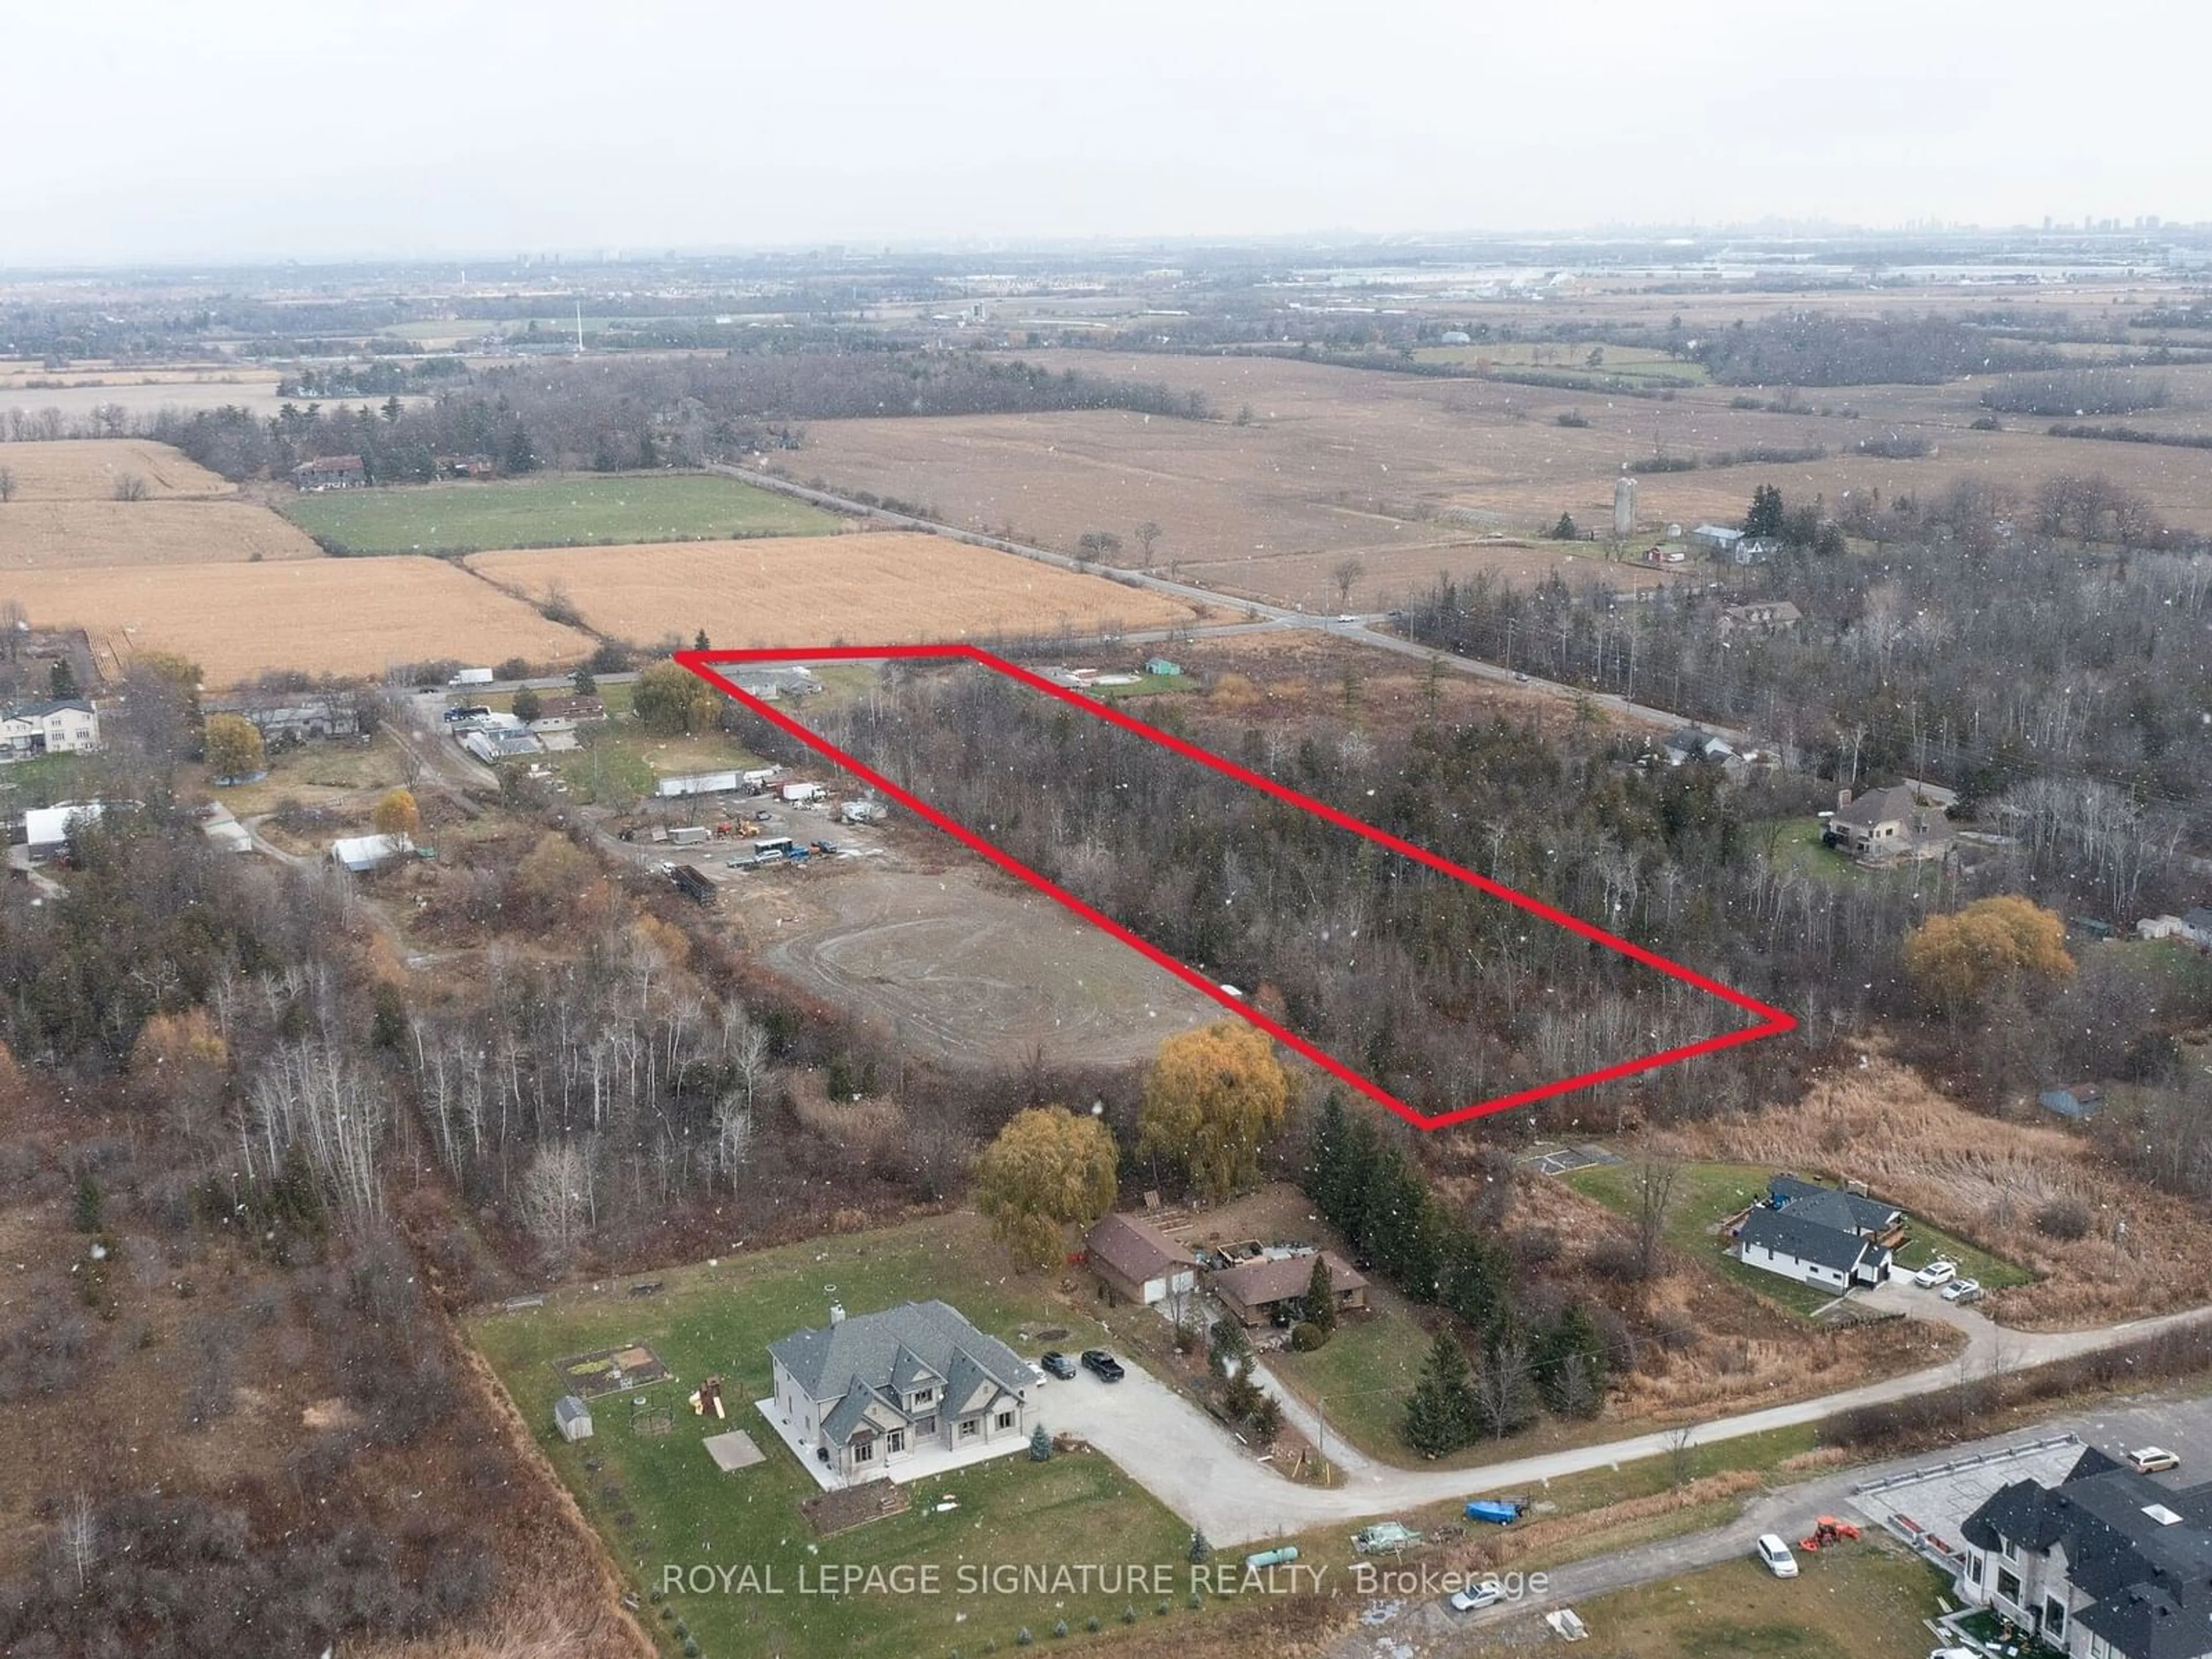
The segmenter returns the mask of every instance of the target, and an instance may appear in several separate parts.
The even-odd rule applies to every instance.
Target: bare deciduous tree
[[[1350,591],[1364,573],[1364,562],[1355,556],[1346,556],[1334,562],[1330,568],[1330,579],[1339,589],[1340,611],[1348,606]]]
[[[1632,1184],[1634,1237],[1639,1279],[1648,1282],[1658,1274],[1667,1221],[1680,1171],[1679,1165],[1670,1159],[1654,1157],[1638,1161]]]

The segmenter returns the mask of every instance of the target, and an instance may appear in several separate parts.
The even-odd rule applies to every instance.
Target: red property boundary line
[[[1432,1130],[1795,1030],[1796,1018],[1696,971],[1347,815],[1328,805],[968,643],[924,645],[678,651],[674,660],[708,684],[1011,874],[1022,880],[1353,1088],[1419,1127]],[[1138,935],[761,699],[738,688],[716,666],[754,663],[886,659],[963,660],[975,663],[1425,866],[1756,1016],[1755,1023],[1715,1036],[1475,1103],[1436,1115],[1426,1115]]]

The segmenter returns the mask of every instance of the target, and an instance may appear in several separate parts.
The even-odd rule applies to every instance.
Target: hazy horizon
[[[93,14],[54,9],[14,17],[15,125],[46,140],[0,176],[0,265],[14,267],[506,258],[526,253],[1167,241],[1376,236],[1449,237],[1823,222],[1840,228],[2080,226],[2084,217],[2212,222],[2212,143],[2191,110],[2212,18],[2129,0],[2103,8],[2086,43],[2078,10],[2050,4],[1767,3],[1694,0],[1657,11],[1592,0],[1546,11],[1401,2],[1359,16],[1293,3],[1255,21],[1147,0],[1116,9],[1111,33],[993,0],[946,12],[860,4],[826,25],[794,12],[737,15],[650,1],[617,13],[552,0],[524,14],[404,1],[342,0],[309,10],[233,0],[219,12],[117,0]],[[2126,81],[2083,70],[2086,46],[2109,40]]]

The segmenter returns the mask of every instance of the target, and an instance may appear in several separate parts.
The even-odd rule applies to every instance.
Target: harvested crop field
[[[591,651],[592,641],[447,563],[417,557],[370,561],[327,560],[44,571],[11,575],[6,587],[40,626],[82,626],[91,635],[102,671],[112,672],[136,650],[175,651],[201,664],[210,688],[237,684],[268,670],[289,669],[345,676],[379,676],[393,665],[440,659],[493,664],[512,655],[549,665],[577,661]]]
[[[526,478],[306,493],[283,499],[283,514],[334,550],[359,555],[472,552],[492,550],[820,534],[837,530],[845,521],[825,511],[728,477],[702,474],[537,475]]]
[[[820,538],[494,552],[471,556],[468,568],[535,605],[556,589],[599,633],[645,643],[705,631],[718,647],[919,641],[1069,629],[1077,634],[1175,625],[1192,620],[1191,608],[1156,594],[941,538],[898,532]]]
[[[0,507],[0,573],[127,566],[197,565],[321,559],[320,550],[295,526],[258,505],[240,500],[154,499],[131,503],[107,500],[18,500]]]
[[[235,485],[193,462],[170,446],[139,440],[111,440],[17,442],[0,446],[0,467],[14,474],[14,498],[0,510],[0,518],[17,506],[49,501],[112,501],[118,481],[134,476],[143,482],[145,501],[177,496],[227,496],[237,494]]]
[[[2172,525],[2212,530],[2212,499],[2203,492],[2203,451],[2049,437],[2045,421],[2006,416],[2002,431],[1972,431],[1988,377],[1937,386],[1810,389],[1794,411],[1732,408],[1744,387],[1689,386],[1662,399],[1256,358],[1065,351],[1024,355],[1025,361],[1201,393],[1215,417],[1196,422],[1121,411],[812,422],[804,447],[773,462],[784,476],[918,505],[943,523],[1013,534],[1070,553],[1090,532],[1118,536],[1124,563],[1141,557],[1135,527],[1149,520],[1162,527],[1151,563],[1216,576],[1233,566],[1237,591],[1287,604],[1338,608],[1333,586],[1313,581],[1312,568],[1352,552],[1380,573],[1352,603],[1382,610],[1436,573],[1435,549],[1462,549],[1486,532],[1535,538],[1568,512],[1586,529],[1609,526],[1614,481],[1626,465],[1696,460],[1694,470],[1639,474],[1638,536],[1656,538],[1668,523],[1739,522],[1756,484],[1776,483],[1791,500],[1838,501],[1848,491],[1932,497],[1964,477],[2027,495],[2055,474],[2098,472],[2140,494]],[[2170,371],[2173,407],[2130,423],[2180,432],[2211,417],[2212,386],[2192,368]],[[1859,448],[1892,437],[1926,442],[1925,455],[1893,459]],[[1819,459],[1779,463],[1732,457],[1817,451]]]

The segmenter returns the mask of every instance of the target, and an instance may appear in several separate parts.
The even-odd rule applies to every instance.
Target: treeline
[[[2048,435],[2055,437],[2152,445],[2212,450],[2212,434],[2159,432],[2122,425],[2073,424],[2057,423],[2048,428]]]
[[[428,480],[437,454],[485,453],[512,474],[543,466],[609,471],[689,465],[798,445],[798,422],[818,419],[1119,409],[1176,418],[1206,419],[1210,410],[1203,396],[1164,386],[989,358],[979,354],[810,352],[656,361],[554,360],[481,372],[467,389],[445,392],[426,404],[285,408],[266,420],[235,406],[191,412],[164,410],[142,429],[228,478],[283,477],[300,461],[331,454],[361,454],[374,483]]]
[[[824,714],[830,740],[870,761],[1155,944],[1213,977],[1261,989],[1291,1026],[1424,1110],[1437,1110],[1711,1032],[1717,1004],[1483,893],[1147,742],[982,672],[906,676],[890,693]],[[1567,742],[1505,720],[1381,732],[1347,720],[1297,733],[1249,722],[1232,708],[1217,717],[1158,712],[1176,731],[1446,858],[1750,986],[1846,982],[1899,933],[1911,906],[1889,890],[1820,888],[1784,905],[1758,896],[1742,799],[1711,769],[1643,771],[1605,738]],[[1638,1092],[1654,1110],[1711,1111],[1736,1085],[1686,1085],[1671,1070]],[[1787,1062],[1765,1048],[1741,1056],[1745,1078]],[[1856,982],[1833,994],[1855,1003]]]
[[[2116,415],[2166,407],[2172,395],[2169,382],[2162,377],[2148,376],[2112,368],[2088,368],[2047,374],[2011,376],[1984,391],[1980,400],[1984,406],[2000,412],[2050,416]]]
[[[1996,340],[1986,331],[1945,317],[1897,314],[1868,317],[1808,311],[1746,324],[1741,321],[1682,349],[1692,359],[1704,365],[1715,382],[1725,385],[1847,386],[1887,384],[1936,385],[1973,373],[2062,368],[2065,360],[2057,351]]]
[[[1366,1114],[1353,1115],[1333,1092],[1317,1116],[1304,1163],[1301,1182],[1326,1218],[1344,1235],[1363,1266],[1381,1272],[1414,1303],[1447,1311],[1462,1323],[1475,1342],[1474,1364],[1443,1366],[1456,1393],[1440,1378],[1412,1407],[1405,1436],[1414,1449],[1431,1456],[1454,1451],[1480,1433],[1500,1438],[1531,1425],[1543,1407],[1566,1417],[1594,1417],[1602,1405],[1608,1373],[1632,1364],[1635,1340],[1620,1316],[1525,1269],[1488,1227],[1434,1195],[1424,1174]],[[1510,1158],[1495,1173],[1500,1192],[1510,1182]]]
[[[2200,647],[2212,602],[2212,560],[2199,553],[2141,554],[2118,563],[2052,548],[2046,537],[2154,535],[2137,500],[2096,478],[2051,479],[2027,502],[1968,487],[1899,512],[1856,502],[1844,527],[1913,550],[1909,559],[1826,556],[1790,539],[1774,562],[1743,575],[1735,599],[1790,599],[1807,618],[1798,628],[1763,632],[1733,626],[1722,605],[1683,589],[1632,606],[1555,581],[1520,591],[1485,578],[1439,578],[1404,611],[1409,636],[1601,691],[1634,697],[1778,741],[1789,761],[1850,787],[1906,773],[1954,783],[1971,802],[1991,800],[2037,777],[2081,778],[2112,786],[2154,820],[2154,802],[2195,803],[2212,780],[2212,735],[2197,716],[2212,694],[2212,664]],[[2147,902],[2162,887],[2108,894],[2104,906]]]

